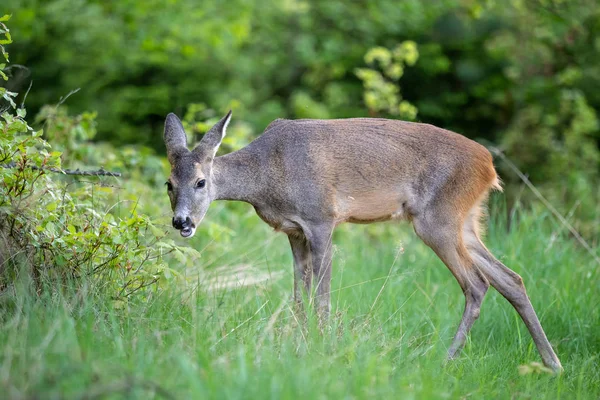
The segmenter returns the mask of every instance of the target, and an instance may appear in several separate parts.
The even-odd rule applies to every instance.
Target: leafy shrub
[[[99,154],[117,154],[120,161],[113,160],[107,166],[120,164],[131,168],[132,151],[117,151],[99,152],[99,147],[88,142],[95,134],[94,114],[88,113],[72,117],[59,107],[46,108],[40,116],[46,123],[44,130],[35,130],[25,121],[26,113],[24,108],[19,108],[10,100],[16,95],[3,89],[1,93],[8,104],[0,119],[0,251],[0,290],[8,289],[22,271],[28,272],[41,289],[44,278],[56,281],[91,276],[104,291],[115,298],[123,298],[156,284],[160,278],[176,276],[176,272],[169,268],[166,256],[173,253],[181,261],[191,261],[197,254],[193,249],[177,246],[171,241],[165,239],[165,231],[147,216],[137,212],[137,202],[114,202],[123,194],[116,184],[118,180],[92,176],[82,180],[60,175],[63,159],[86,162]],[[53,140],[64,153],[54,150],[46,139]],[[108,158],[100,156],[97,160],[105,163]],[[139,181],[138,185],[153,186]]]
[[[588,239],[600,234],[600,190],[596,184],[600,178],[600,131],[597,90],[598,74],[592,66],[600,62],[600,43],[597,39],[600,32],[600,9],[598,3],[586,0],[567,2],[549,0],[538,4],[525,2],[507,9],[493,8],[511,20],[512,29],[503,30],[488,42],[488,54],[507,60],[505,75],[509,81],[510,90],[505,98],[512,103],[513,113],[504,133],[498,140],[505,153],[519,166],[562,213],[575,219],[573,223]],[[518,193],[510,188],[520,184],[513,173],[502,173],[510,193]],[[532,195],[526,192],[522,199],[528,202]]]
[[[389,114],[412,120],[416,119],[418,109],[401,97],[398,81],[404,74],[404,68],[415,64],[418,59],[418,51],[415,41],[403,41],[392,50],[382,47],[376,47],[369,50],[365,55],[365,62],[372,68],[359,68],[354,72],[364,83],[364,99],[366,107],[373,113],[383,112]],[[377,68],[381,69],[381,73]]]

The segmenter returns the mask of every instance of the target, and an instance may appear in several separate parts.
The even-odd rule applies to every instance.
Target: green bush
[[[364,103],[373,114],[381,112],[391,115],[398,116],[404,119],[416,120],[418,110],[412,104],[402,99],[397,81],[403,76],[405,66],[412,66],[417,62],[418,52],[416,44],[411,41],[406,41],[396,46],[392,51],[382,47],[376,47],[369,50],[365,56],[365,62],[372,68],[356,68],[356,75],[364,82]]]
[[[165,230],[155,224],[152,219],[136,210],[137,202],[116,201],[116,197],[127,197],[128,193],[120,193],[119,182],[93,177],[80,181],[69,176],[65,178],[48,172],[50,168],[61,169],[60,152],[51,151],[51,146],[41,137],[42,131],[34,131],[23,121],[24,112],[18,109],[18,116],[3,112],[0,129],[4,133],[0,140],[0,163],[13,167],[0,169],[2,181],[0,188],[0,225],[3,268],[0,275],[0,288],[6,289],[24,268],[41,283],[41,278],[77,278],[89,274],[113,297],[122,298],[157,282],[160,278],[173,276],[177,273],[169,268],[166,256],[171,253],[186,254],[180,261],[191,261],[198,253],[186,247],[180,247],[165,239]]]
[[[153,286],[161,279],[178,275],[168,266],[167,255],[174,254],[180,262],[191,262],[198,254],[192,249],[177,246],[171,241],[165,239],[165,230],[137,209],[139,195],[153,190],[152,181],[138,179],[143,166],[134,166],[135,160],[143,152],[109,149],[88,143],[95,133],[94,114],[87,113],[72,117],[59,107],[44,108],[41,115],[45,122],[44,129],[36,131],[27,124],[25,109],[17,107],[12,100],[16,95],[0,87],[0,93],[8,104],[0,120],[0,229],[0,290],[7,290],[17,279],[19,273],[28,273],[40,289],[45,279],[57,282],[89,276],[110,296],[120,299]],[[138,181],[133,186],[125,185],[130,191],[119,189],[119,179],[90,176],[80,180],[63,174],[62,165],[72,160],[82,167],[92,160],[110,167],[120,165],[128,175],[137,175]],[[60,151],[55,151],[46,139],[56,142]],[[134,202],[122,201],[121,197],[133,198]],[[135,192],[145,186],[145,192]],[[10,38],[2,44],[11,43]]]

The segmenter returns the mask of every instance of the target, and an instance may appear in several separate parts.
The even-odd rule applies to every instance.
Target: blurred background
[[[595,0],[449,0],[437,1],[407,0],[371,1],[231,0],[227,2],[212,0],[3,0],[3,12],[12,14],[10,30],[15,40],[10,49],[12,65],[7,89],[20,93],[20,101],[32,81],[26,104],[30,115],[44,121],[44,104],[56,104],[74,89],[81,89],[62,104],[72,115],[93,111],[94,134],[86,138],[119,146],[136,143],[163,154],[162,125],[166,114],[173,111],[185,118],[188,134],[197,138],[231,107],[235,114],[224,152],[239,148],[261,133],[274,118],[342,118],[367,116],[405,119],[435,124],[501,149],[587,238],[597,238],[600,215],[598,178],[600,171],[600,136],[598,113],[600,102],[600,4]],[[509,202],[529,203],[532,194],[500,158],[496,162],[507,188]]]

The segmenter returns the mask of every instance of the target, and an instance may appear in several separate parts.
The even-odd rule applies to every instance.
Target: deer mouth
[[[192,236],[195,232],[195,227],[191,226],[189,226],[182,228],[180,231],[180,235],[185,238],[188,238]]]

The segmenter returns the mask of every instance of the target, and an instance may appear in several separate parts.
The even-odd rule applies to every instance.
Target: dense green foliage
[[[115,298],[121,299],[156,282],[162,277],[171,273],[164,259],[167,254],[183,252],[192,257],[197,254],[191,249],[186,247],[179,248],[171,241],[165,240],[165,230],[139,211],[137,198],[131,190],[143,188],[149,184],[141,183],[123,190],[113,178],[101,180],[93,177],[61,179],[60,173],[51,173],[51,168],[60,172],[61,152],[52,150],[51,146],[41,138],[42,131],[35,131],[24,122],[25,111],[17,108],[14,115],[4,111],[0,125],[0,163],[11,168],[0,168],[1,183],[0,188],[0,290],[8,289],[22,272],[32,274],[39,289],[47,278],[54,282],[71,278],[81,279],[82,275],[90,275],[104,287],[106,293]],[[73,118],[59,112],[47,118],[47,136],[62,135],[74,138],[78,133],[89,134],[89,128],[93,122],[88,115]],[[120,154],[111,148],[113,157],[131,160],[132,154]],[[86,146],[86,151],[99,152],[99,148]]]
[[[0,291],[10,290],[20,273],[31,276],[38,289],[42,288],[44,282],[64,282],[73,278],[80,280],[89,275],[104,288],[104,293],[116,299],[125,299],[131,294],[157,283],[161,277],[173,275],[164,257],[169,254],[182,255],[178,258],[189,263],[198,253],[190,248],[177,246],[171,241],[165,239],[165,229],[140,211],[147,209],[146,203],[139,205],[138,193],[152,190],[152,164],[162,176],[161,160],[153,156],[144,155],[144,149],[116,149],[108,145],[96,145],[86,142],[95,136],[94,114],[86,113],[73,117],[59,106],[45,107],[38,117],[45,129],[36,131],[25,122],[26,111],[14,103],[17,94],[0,87],[0,94],[7,104],[0,117]],[[72,167],[97,165],[125,169],[136,181],[122,189],[115,178],[101,179],[94,177],[64,179],[61,175],[61,157],[67,158]],[[2,44],[10,43],[9,35]],[[52,147],[42,136],[54,143]]]
[[[600,193],[595,184],[600,177],[600,132],[596,110],[600,107],[600,6],[596,0],[448,0],[431,2],[418,0],[386,1],[255,1],[231,0],[225,6],[218,0],[129,1],[109,2],[98,0],[4,0],[4,10],[14,14],[13,30],[21,39],[13,46],[14,62],[26,67],[9,70],[22,93],[32,79],[34,83],[27,103],[34,111],[76,88],[81,88],[70,103],[75,113],[98,112],[99,138],[116,144],[141,143],[163,151],[159,134],[165,114],[172,111],[184,114],[190,104],[203,104],[210,119],[231,108],[235,111],[234,123],[242,123],[248,138],[258,134],[276,117],[311,118],[355,117],[368,115],[409,118],[442,126],[501,147],[565,214],[573,208],[577,226],[589,236],[596,234],[600,219]],[[372,74],[382,67],[376,53],[397,48],[403,42],[416,44],[419,59],[396,65],[374,82]],[[510,197],[516,197],[519,180],[500,164]]]

